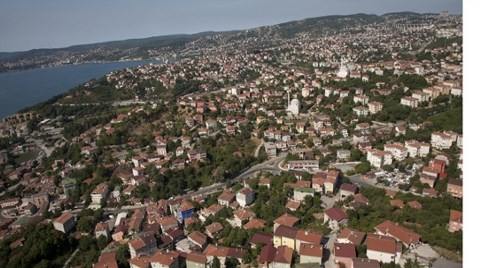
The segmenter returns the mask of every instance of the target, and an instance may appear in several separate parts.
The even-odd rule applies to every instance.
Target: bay
[[[52,97],[68,91],[74,87],[95,78],[99,78],[112,71],[118,70],[131,67],[135,67],[151,63],[161,64],[163,61],[151,60],[143,61],[130,61],[102,63],[91,63],[75,65],[68,65],[56,67],[30,70],[8,73],[0,73],[0,120],[15,113],[24,108],[32,106],[40,102],[48,100]]]

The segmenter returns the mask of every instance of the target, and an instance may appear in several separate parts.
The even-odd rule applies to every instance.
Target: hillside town
[[[338,25],[359,22],[320,34],[308,28],[284,39],[274,25],[233,34],[202,37],[174,53],[181,56],[176,62],[152,64],[112,72],[100,79],[90,81],[55,99],[4,119],[0,126],[0,267],[24,267],[38,263],[46,267],[170,267],[348,267],[435,267],[440,263],[461,267],[463,219],[462,38],[462,17],[445,14],[412,15],[399,13],[386,16],[382,22],[371,23],[363,18],[338,18]],[[55,254],[47,258],[39,252],[53,249]]]

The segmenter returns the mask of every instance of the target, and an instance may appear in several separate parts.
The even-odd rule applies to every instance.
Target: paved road
[[[226,187],[227,183],[236,182],[242,180],[240,179],[248,178],[252,176],[256,173],[262,171],[268,171],[274,174],[279,174],[283,170],[280,166],[281,162],[285,159],[287,155],[286,153],[282,153],[277,157],[266,161],[249,168],[233,179],[229,180],[229,182],[219,183],[215,184],[202,188],[197,191],[183,195],[182,198],[186,198],[194,196],[202,195],[217,191],[222,188]]]
[[[65,263],[63,266],[63,268],[69,267],[68,266],[68,265],[70,262],[75,256],[79,251],[79,248],[77,248],[72,254],[69,258]]]
[[[328,268],[330,268],[337,267],[337,266],[334,261],[333,251],[335,242],[337,237],[337,235],[335,232],[329,235],[329,239],[325,247],[325,254],[328,259],[325,263],[325,267]]]

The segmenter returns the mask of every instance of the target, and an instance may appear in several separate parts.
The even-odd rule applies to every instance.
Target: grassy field
[[[463,109],[460,107],[461,108],[457,108],[438,114],[437,114],[428,118],[428,121],[431,121],[433,124],[435,129],[440,130],[451,130],[456,132],[463,133],[463,123],[462,119],[463,119],[462,113]]]
[[[24,153],[18,156],[15,160],[16,163],[18,164],[32,160],[36,159],[40,151],[38,150],[36,151],[32,151]]]

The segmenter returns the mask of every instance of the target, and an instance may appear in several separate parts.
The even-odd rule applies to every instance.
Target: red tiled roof
[[[346,239],[355,245],[361,245],[365,237],[365,233],[363,232],[353,230],[349,229],[351,228],[345,227],[337,237],[337,239]]]
[[[151,257],[151,263],[158,263],[160,264],[164,267],[170,267],[174,262],[178,260],[178,254],[176,254],[173,252],[165,252],[167,253],[162,252],[158,252]]]
[[[290,264],[292,260],[293,256],[293,249],[292,249],[287,246],[279,246],[277,249],[277,251],[274,260],[275,263],[283,263]]]
[[[358,268],[380,268],[380,263],[376,260],[369,259],[365,258],[352,258],[352,261],[353,267]]]
[[[337,257],[355,258],[356,256],[356,250],[355,245],[351,244],[343,243],[334,243],[334,256]]]
[[[408,205],[412,208],[417,209],[421,209],[422,207],[421,203],[417,202],[419,201],[414,200],[409,202],[408,201]]]
[[[323,256],[323,246],[320,244],[311,244],[301,243],[300,247],[299,252],[300,255],[316,257],[322,258]]]
[[[421,236],[418,234],[397,224],[396,224],[389,220],[387,220],[382,223],[376,226],[375,227],[376,230],[381,233],[386,234],[393,237],[407,245],[413,244],[417,244],[419,241]]]
[[[339,222],[344,219],[348,219],[348,216],[346,212],[339,208],[331,208],[324,211],[330,219],[332,219],[338,222]]]
[[[277,252],[276,248],[272,245],[264,245],[261,250],[260,254],[258,258],[258,263],[261,264],[267,264],[273,262],[275,258],[275,256]]]
[[[390,200],[390,205],[394,207],[399,207],[397,208],[403,209],[404,205],[402,200],[396,199],[392,200]]]
[[[350,192],[355,193],[358,191],[358,187],[355,185],[348,183],[342,183],[342,184],[340,188],[341,190]]]
[[[291,239],[295,239],[298,229],[291,227],[283,225],[281,225],[275,230],[274,234],[275,236],[291,238]]]
[[[266,221],[259,219],[253,219],[251,220],[242,227],[247,230],[250,229],[260,229],[265,227],[266,225]]]
[[[67,223],[69,220],[74,218],[73,214],[69,212],[66,212],[64,213],[54,220],[54,222],[57,222],[63,224]]]
[[[274,221],[274,223],[281,225],[292,227],[293,226],[299,221],[299,218],[296,217],[285,213]]]
[[[301,229],[300,228],[297,232],[295,239],[298,241],[309,242],[307,243],[316,244],[320,244],[322,240],[323,236],[323,234],[321,233],[314,232]]]
[[[462,219],[463,213],[461,211],[453,210],[451,208],[450,213],[450,221],[461,223],[463,223],[463,217]]]
[[[204,254],[196,252],[190,252],[192,253],[188,253],[187,256],[186,260],[190,262],[205,264],[207,263],[207,258]]]
[[[198,231],[195,231],[191,233],[187,236],[188,238],[188,239],[193,241],[197,244],[201,246],[205,245],[207,242],[207,236],[204,234]]]
[[[93,265],[93,268],[118,268],[117,262],[115,257],[117,253],[113,252],[110,252],[106,253],[100,254],[99,261]]]
[[[382,235],[368,234],[367,237],[367,250],[371,250],[391,254],[395,254],[396,252],[396,241],[394,238]]]
[[[250,241],[250,244],[258,244],[262,243],[266,245],[272,244],[273,242],[273,237],[271,234],[267,234],[262,232],[256,232],[252,237]]]

